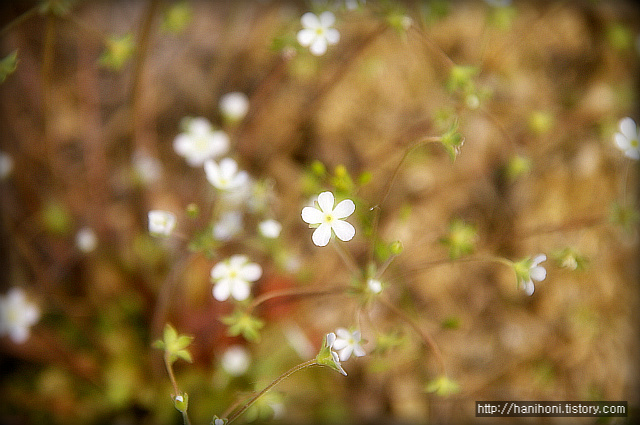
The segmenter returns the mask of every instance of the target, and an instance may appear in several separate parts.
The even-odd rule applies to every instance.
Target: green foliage
[[[190,24],[193,18],[193,11],[191,5],[185,1],[180,1],[166,8],[163,16],[162,29],[168,32],[176,34],[183,32],[186,27]]]
[[[456,119],[451,125],[447,131],[441,138],[441,142],[449,154],[452,163],[460,153],[462,147],[464,143],[464,138],[458,131],[458,123]]]
[[[335,353],[331,349],[329,341],[327,341],[330,335],[327,335],[324,340],[321,348],[316,358],[316,363],[319,365],[328,367],[343,375],[347,375],[339,362]],[[335,335],[332,336],[335,338]]]
[[[509,160],[506,166],[505,173],[507,178],[512,182],[525,175],[529,173],[532,167],[532,163],[530,159],[524,156],[520,155],[513,155]]]
[[[623,230],[627,231],[631,231],[636,225],[640,219],[640,213],[634,208],[630,206],[622,204],[616,201],[611,205],[609,220],[615,225],[620,226]]]
[[[445,375],[443,375],[427,383],[425,387],[425,391],[429,393],[434,393],[439,396],[443,397],[447,397],[460,392],[460,387],[458,383]]]
[[[110,38],[106,41],[106,49],[102,54],[98,60],[100,65],[106,68],[116,71],[120,70],[131,57],[135,49],[133,36],[130,32],[120,37],[115,36]]]
[[[474,252],[476,243],[478,238],[476,226],[467,224],[463,221],[459,219],[453,219],[449,225],[448,234],[440,239],[441,243],[448,247],[449,251],[449,255],[451,259],[457,259]]]
[[[237,336],[242,335],[248,342],[258,342],[260,339],[260,331],[264,326],[264,321],[248,314],[241,309],[237,308],[231,315],[221,318],[222,323],[223,323],[229,327],[228,332],[229,336]]]
[[[16,70],[18,61],[17,55],[19,51],[16,49],[11,53],[0,60],[0,83],[4,82],[7,77]]]
[[[162,340],[157,340],[153,343],[153,347],[155,348],[164,350],[168,359],[169,363],[173,363],[179,358],[191,363],[193,361],[190,352],[186,349],[191,343],[194,337],[185,335],[179,335],[175,329],[168,322],[165,326]]]
[[[60,202],[56,200],[51,200],[45,204],[41,212],[41,218],[44,228],[49,232],[55,235],[61,236],[69,234],[72,228],[72,218],[66,207]]]
[[[557,266],[571,270],[584,270],[587,266],[589,261],[588,258],[578,252],[578,251],[571,247],[566,247],[551,253],[551,258],[553,259]]]

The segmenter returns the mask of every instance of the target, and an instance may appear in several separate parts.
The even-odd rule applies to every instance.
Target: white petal
[[[225,158],[220,161],[219,167],[220,165],[220,173],[223,178],[227,179],[234,175],[237,171],[238,167],[236,161],[231,158]]]
[[[218,263],[212,268],[211,273],[211,277],[216,280],[220,279],[228,275],[228,267],[226,263],[222,262],[221,262],[219,263]]]
[[[347,340],[351,338],[351,333],[345,328],[341,328],[343,327],[336,329],[336,334],[338,338]]]
[[[332,347],[336,339],[336,337],[335,333],[328,333],[326,336],[326,342],[328,347]]]
[[[322,55],[326,52],[327,48],[327,43],[325,38],[323,37],[319,37],[314,40],[310,47],[310,51],[313,55],[317,56],[321,56]]]
[[[326,246],[330,240],[331,234],[331,226],[325,223],[323,223],[316,229],[312,235],[312,240],[316,246]]]
[[[640,149],[638,148],[630,148],[625,151],[625,155],[630,158],[638,160],[639,158],[640,160]]]
[[[28,339],[29,335],[29,331],[28,327],[19,326],[15,326],[11,328],[10,332],[10,336],[13,342],[17,344],[21,344],[23,343]]]
[[[621,133],[615,133],[614,138],[615,143],[618,148],[624,151],[630,148],[630,140],[625,136]]]
[[[246,264],[249,260],[247,256],[239,254],[238,254],[231,256],[228,261],[229,261],[229,266],[234,269],[238,270]]]
[[[220,178],[220,170],[217,164],[212,160],[207,160],[204,164],[204,168],[207,180],[213,185],[216,186],[219,184]]]
[[[339,357],[340,361],[345,361],[349,359],[353,350],[353,346],[349,345],[348,345],[339,352]]]
[[[176,153],[182,156],[186,156],[190,154],[191,148],[191,138],[185,134],[181,133],[174,138],[173,145],[174,149]]]
[[[354,237],[355,233],[355,228],[349,223],[345,221],[339,220],[335,220],[331,226],[337,237],[341,240],[346,242],[350,240]]]
[[[543,281],[546,277],[546,270],[543,266],[538,266],[533,268],[530,271],[530,275],[531,279],[538,281]]]
[[[315,33],[313,30],[309,29],[301,29],[297,34],[297,39],[300,45],[307,47],[307,46],[312,45],[311,44],[315,38]]]
[[[325,33],[325,37],[328,43],[333,45],[334,44],[338,43],[340,39],[340,35],[339,31],[333,28],[328,28]]]
[[[224,301],[229,298],[230,292],[230,281],[227,279],[221,279],[213,288],[213,295],[216,300],[220,301]]]
[[[321,211],[325,213],[330,213],[333,211],[334,203],[334,196],[331,192],[327,191],[319,194],[317,200]]]
[[[619,123],[619,127],[621,132],[628,140],[632,140],[638,138],[638,133],[636,124],[633,119],[629,117],[624,117]]]
[[[188,131],[194,135],[205,135],[211,132],[212,128],[211,124],[206,118],[202,117],[197,117],[190,120],[188,127]]]
[[[306,223],[311,224],[317,224],[321,223],[324,219],[324,214],[320,211],[313,207],[304,207],[301,214],[302,218]]]
[[[535,266],[536,266],[540,263],[546,261],[547,258],[545,254],[539,254],[532,260],[532,264]]]
[[[355,206],[354,202],[349,199],[345,199],[338,204],[333,211],[333,216],[338,219],[342,219],[347,217],[351,215],[355,210]]]
[[[242,267],[241,271],[240,276],[246,281],[252,282],[258,280],[262,275],[262,269],[260,265],[255,263],[250,263]]]
[[[242,301],[248,298],[250,291],[249,285],[245,282],[241,281],[237,281],[231,288],[231,292],[234,298],[239,301]]]
[[[535,288],[533,283],[530,279],[529,281],[525,282],[524,286],[524,290],[527,295],[530,296],[534,293]]]
[[[322,26],[326,28],[332,26],[335,22],[335,16],[332,12],[328,11],[324,11],[326,12],[321,13],[319,17],[319,21]]]
[[[308,13],[303,14],[301,18],[301,24],[306,28],[314,29],[320,26],[320,21],[316,15],[311,12],[306,12]]]
[[[336,350],[341,350],[348,346],[349,345],[347,339],[337,338],[332,347]]]
[[[245,171],[239,171],[235,176],[229,185],[233,188],[238,188],[245,185],[249,180],[249,176],[247,172]]]
[[[362,357],[362,356],[366,355],[366,351],[359,345],[357,343],[354,347],[353,354],[358,357]]]
[[[210,156],[217,157],[227,152],[229,147],[229,137],[225,132],[221,131],[215,131],[210,137]]]

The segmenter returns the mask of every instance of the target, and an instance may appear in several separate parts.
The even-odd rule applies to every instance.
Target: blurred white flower
[[[213,234],[214,238],[221,241],[228,241],[242,230],[242,214],[237,211],[231,211],[223,214],[219,220],[213,225]]]
[[[485,0],[486,3],[491,6],[496,7],[506,7],[510,5],[511,4],[511,0]]]
[[[249,101],[247,96],[241,92],[231,92],[222,96],[219,102],[219,107],[222,114],[226,119],[232,122],[237,122],[242,120],[247,114],[249,107]]]
[[[40,311],[36,305],[27,301],[23,290],[19,287],[15,287],[10,289],[5,296],[0,296],[0,336],[7,334],[15,344],[20,344],[26,341],[30,334],[30,327],[38,321],[40,316]]]
[[[242,255],[234,255],[229,258],[215,265],[211,271],[211,277],[215,282],[213,289],[213,295],[216,300],[221,301],[228,299],[230,295],[237,300],[240,301],[247,299],[250,293],[250,283],[258,280],[262,274],[262,269],[259,264],[250,262],[246,256]]]
[[[319,193],[317,200],[319,208],[313,207],[304,207],[302,210],[302,219],[307,223],[311,225],[319,224],[312,235],[312,239],[315,245],[320,246],[326,246],[331,238],[332,230],[339,239],[343,241],[348,241],[352,239],[355,234],[355,228],[349,223],[342,220],[352,214],[355,210],[355,205],[352,200],[347,199],[343,200],[334,207],[335,197],[330,191]]]
[[[96,248],[98,240],[96,235],[92,228],[87,227],[83,227],[77,232],[75,240],[76,240],[76,245],[79,250],[84,253],[88,253],[93,251]]]
[[[367,286],[370,292],[377,294],[381,293],[383,288],[382,285],[381,280],[371,278],[367,280]]]
[[[249,353],[246,348],[240,345],[235,345],[228,348],[223,354],[221,361],[222,368],[230,375],[235,376],[241,376],[248,370],[251,359]]]
[[[149,184],[158,181],[162,173],[162,166],[159,160],[143,153],[136,153],[133,158],[133,164],[136,175],[142,183]]]
[[[249,177],[246,171],[238,171],[238,167],[236,161],[231,158],[223,158],[219,164],[212,160],[205,161],[204,166],[207,180],[215,187],[220,190],[231,191],[242,188],[242,187],[249,182]]]
[[[0,180],[7,178],[11,173],[13,169],[13,158],[9,154],[0,151]]]
[[[353,10],[359,7],[361,3],[362,4],[366,4],[366,0],[345,0],[345,7],[349,10]]]
[[[149,232],[154,235],[161,236],[169,236],[175,228],[177,221],[176,216],[172,213],[167,211],[159,210],[151,210],[148,214],[148,222]]]
[[[529,257],[514,264],[518,285],[522,287],[527,295],[531,296],[534,292],[535,289],[533,281],[542,282],[546,277],[546,269],[542,266],[538,265],[542,262],[546,261],[547,258],[545,254],[539,254],[531,260]]]
[[[358,357],[364,356],[366,354],[365,350],[361,346],[361,336],[360,331],[349,332],[346,328],[339,328],[335,330],[337,336],[331,347],[338,352],[340,361],[345,361],[349,359],[352,353]]]
[[[335,17],[333,13],[329,11],[325,11],[318,16],[311,12],[305,13],[301,18],[301,23],[304,28],[297,33],[297,39],[301,46],[309,47],[312,54],[318,56],[323,55],[327,49],[327,45],[337,44],[340,38],[340,32],[331,26],[335,23]]]
[[[282,229],[282,225],[277,221],[272,219],[268,219],[259,223],[258,228],[261,235],[266,238],[274,238],[272,239],[278,238]]]
[[[178,134],[173,142],[174,149],[176,153],[184,157],[189,165],[194,167],[202,165],[206,160],[217,157],[226,153],[229,147],[229,139],[227,134],[223,131],[213,129],[210,122],[206,118],[200,117],[195,118],[187,118],[185,122],[185,132]]]
[[[613,137],[618,148],[622,150],[627,157],[634,159],[640,159],[639,131],[635,121],[631,117],[626,117],[619,121],[619,131]]]

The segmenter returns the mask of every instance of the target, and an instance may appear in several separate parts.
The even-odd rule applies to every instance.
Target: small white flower
[[[301,18],[301,23],[304,28],[297,33],[297,39],[301,46],[309,47],[312,54],[318,56],[323,55],[327,49],[327,45],[337,44],[340,38],[340,33],[335,28],[331,28],[335,21],[335,17],[333,13],[329,11],[325,11],[318,16],[311,12],[305,13]]]
[[[173,143],[174,149],[177,153],[185,158],[188,164],[194,167],[202,165],[206,160],[217,157],[227,152],[229,145],[229,139],[226,133],[220,130],[214,131],[210,123],[206,118],[200,117],[196,118],[188,118],[185,125],[186,131],[177,135]]]
[[[622,150],[627,157],[634,159],[640,159],[639,131],[635,121],[629,117],[624,117],[619,123],[619,131],[613,137],[618,148]]]
[[[215,239],[222,241],[228,241],[236,235],[242,230],[242,214],[237,211],[225,212],[218,221],[213,225],[213,235]]]
[[[21,288],[15,287],[10,289],[6,296],[0,296],[0,336],[8,334],[14,343],[20,344],[26,341],[30,334],[30,327],[38,321],[40,316],[40,311],[36,305],[27,301],[24,292]]]
[[[214,160],[205,160],[204,167],[207,180],[215,187],[220,190],[231,191],[241,188],[250,181],[247,171],[238,171],[238,167],[236,161],[231,158],[223,158],[218,165]]]
[[[13,161],[12,157],[8,154],[0,151],[0,180],[7,178],[11,173],[13,169]]]
[[[304,207],[302,210],[302,219],[307,223],[313,225],[319,224],[312,236],[313,243],[318,246],[326,246],[331,238],[332,230],[339,239],[343,241],[348,241],[352,239],[355,234],[355,228],[349,223],[342,220],[352,214],[355,210],[355,204],[350,199],[346,199],[337,204],[334,209],[335,198],[332,193],[327,191],[319,194],[317,201],[319,208],[311,207]]]
[[[219,418],[215,418],[213,422],[213,425],[225,425],[225,423],[224,419]]]
[[[332,332],[326,335],[326,344],[330,351],[334,365],[341,374],[347,377],[347,374],[342,367],[339,356],[334,350],[334,345],[337,339],[335,333]]]
[[[174,400],[178,402],[183,402],[184,400],[183,396],[182,395],[179,395],[175,396]]]
[[[176,216],[172,213],[167,211],[159,210],[151,210],[148,214],[148,222],[149,232],[154,235],[163,236],[169,236],[174,229],[176,225],[177,221]]]
[[[371,278],[367,280],[367,286],[370,292],[377,294],[381,293],[383,288],[382,285],[381,280]]]
[[[539,254],[531,260],[527,259],[521,261],[515,264],[516,275],[518,282],[527,295],[531,296],[534,292],[535,289],[533,281],[542,282],[546,277],[546,269],[542,266],[538,265],[542,262],[546,261],[547,258],[545,254]]]
[[[331,347],[338,352],[340,361],[345,361],[349,359],[352,353],[358,357],[364,356],[366,353],[360,344],[361,342],[361,336],[360,331],[349,332],[346,328],[339,328],[335,330],[337,336]]]
[[[219,102],[219,107],[224,117],[233,122],[241,121],[247,113],[249,108],[249,101],[246,95],[241,92],[231,92],[222,96]]]
[[[221,360],[222,368],[229,374],[233,376],[241,376],[248,370],[251,359],[247,349],[240,345],[236,345],[228,348],[224,353]]]
[[[92,228],[84,227],[77,232],[76,237],[76,245],[81,252],[86,253],[92,252],[96,247],[98,242],[97,237]]]
[[[282,225],[277,221],[272,219],[268,219],[259,223],[258,228],[261,235],[266,238],[271,238],[273,239],[278,238],[282,229]]]
[[[248,258],[243,255],[233,255],[228,259],[217,264],[211,269],[211,277],[216,282],[213,288],[213,295],[216,300],[221,301],[228,299],[230,295],[237,300],[240,301],[247,299],[250,293],[250,283],[259,279],[262,274],[262,269],[259,264],[249,262]]]
[[[136,175],[142,183],[149,184],[158,181],[162,173],[162,165],[157,159],[143,153],[136,153],[133,158],[133,164]]]

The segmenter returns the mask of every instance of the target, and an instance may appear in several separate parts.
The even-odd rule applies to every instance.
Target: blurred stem
[[[312,366],[317,365],[315,358],[293,367],[270,383],[270,384],[257,394],[253,397],[244,405],[238,410],[234,413],[228,417],[227,425],[232,422],[236,419],[250,407],[254,403],[262,396],[283,380],[295,373],[301,370]],[[227,417],[226,413],[223,417]]]
[[[407,323],[418,333],[426,346],[429,347],[434,354],[441,370],[442,375],[446,375],[446,369],[444,360],[441,352],[431,335],[423,330],[416,321],[386,298],[383,296],[376,298],[390,310]]]
[[[483,256],[469,257],[454,259],[449,258],[437,260],[428,261],[401,274],[393,277],[395,279],[406,278],[406,277],[419,272],[431,269],[431,268],[446,264],[451,264],[467,262],[495,262],[509,267],[513,267],[514,262],[502,257],[486,255],[488,256]]]
[[[383,264],[377,271],[375,277],[378,280],[397,256],[397,254],[391,254]]]
[[[172,362],[170,360],[170,354],[166,349],[164,353],[164,358],[165,366],[169,376],[169,378],[174,390],[174,397],[178,395],[179,395],[180,392],[177,383],[173,370],[172,366]]]
[[[330,241],[330,243],[336,251],[343,261],[348,269],[354,274],[359,274],[360,270],[355,261],[355,260],[351,254],[345,250],[343,245],[336,240]]]
[[[20,24],[32,16],[39,10],[40,4],[36,4],[35,6],[25,12],[14,19],[5,26],[0,30],[0,36],[3,36],[12,29]]]
[[[51,141],[51,113],[52,109],[51,100],[51,71],[53,63],[55,36],[55,17],[52,12],[46,15],[46,23],[43,52],[42,79],[43,113],[44,146],[46,157],[53,161],[54,158],[52,154]]]
[[[373,239],[370,252],[369,260],[373,263],[373,258],[378,236],[378,227],[381,208],[388,196],[402,166],[408,156],[416,149],[430,143],[439,143],[443,139],[439,136],[431,136],[422,139],[406,149],[403,155],[395,168],[391,178],[389,179],[379,202],[370,209],[375,211],[373,222]]]
[[[276,298],[281,297],[304,296],[315,296],[328,295],[342,293],[348,290],[348,286],[338,286],[330,289],[312,288],[292,288],[269,292],[256,297],[246,310],[249,314],[257,307],[267,301]]]

